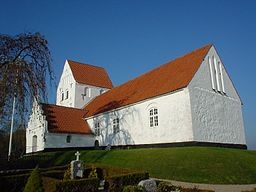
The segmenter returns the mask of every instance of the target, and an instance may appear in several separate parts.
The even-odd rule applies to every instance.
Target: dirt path
[[[216,192],[234,192],[249,191],[255,189],[256,189],[256,184],[240,185],[226,185],[218,184],[220,185],[210,184],[206,184],[192,183],[169,180],[165,180],[163,179],[151,178],[158,181],[162,181],[173,184],[175,186],[180,186],[186,188],[191,188],[195,187],[199,189],[212,190]]]

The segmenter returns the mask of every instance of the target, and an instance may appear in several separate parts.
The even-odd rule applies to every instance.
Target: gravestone
[[[156,192],[157,188],[157,186],[155,180],[151,179],[146,179],[148,180],[144,180],[140,181],[138,185],[140,186],[144,186],[143,187],[145,190],[145,192]]]
[[[82,178],[83,176],[84,167],[84,163],[83,162],[79,160],[80,153],[78,151],[74,154],[76,155],[76,160],[71,161],[71,179],[76,179],[74,178],[78,177]]]

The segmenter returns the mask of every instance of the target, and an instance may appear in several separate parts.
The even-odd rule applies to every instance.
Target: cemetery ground
[[[194,183],[217,184],[256,184],[256,151],[208,147],[180,147],[176,148],[129,149],[119,150],[118,149],[106,151],[107,150],[80,150],[81,155],[80,159],[85,163],[85,167],[89,168],[96,167],[107,170],[109,176],[112,175],[118,175],[134,173],[149,173],[150,177],[154,178],[181,181]],[[52,174],[62,179],[68,164],[75,159],[75,151],[60,151],[58,152],[50,152],[38,153],[7,164],[1,164],[0,166],[1,170],[9,168],[12,169],[30,169],[29,172],[36,166],[40,167],[42,176],[48,176]],[[56,178],[44,177],[43,181],[45,186],[49,186],[56,181]],[[24,170],[18,174],[27,174]]]

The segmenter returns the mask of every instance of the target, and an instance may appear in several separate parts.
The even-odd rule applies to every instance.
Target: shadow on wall
[[[109,144],[112,145],[131,145],[135,144],[134,139],[133,139],[131,134],[129,133],[136,127],[132,127],[130,121],[133,122],[137,119],[138,120],[139,119],[142,123],[139,112],[135,109],[131,107],[119,111],[114,111],[114,112],[103,115],[97,119],[101,124],[103,126],[100,138],[101,142],[100,141],[101,145],[106,146]],[[115,118],[119,118],[119,132],[114,134],[113,129],[113,119]],[[126,120],[129,118],[129,121]]]

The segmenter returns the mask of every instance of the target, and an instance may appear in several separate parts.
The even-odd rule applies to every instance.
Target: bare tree
[[[24,33],[16,36],[4,35],[0,35],[0,122],[0,128],[10,121],[12,109],[13,99],[15,96],[16,98],[15,112],[16,110],[15,120],[24,123],[31,109],[34,98],[43,102],[47,101],[47,82],[52,82],[54,78],[51,65],[51,55],[48,46],[47,40],[39,33]]]

